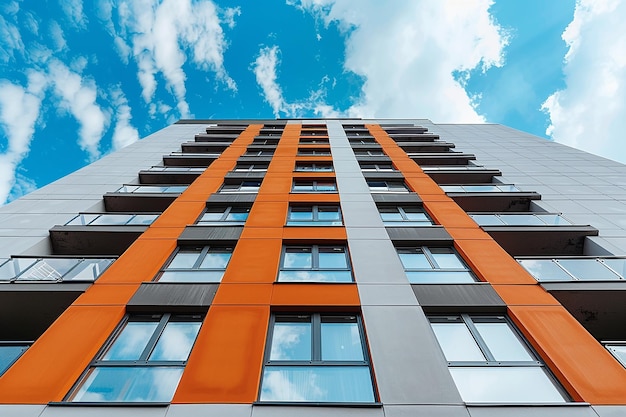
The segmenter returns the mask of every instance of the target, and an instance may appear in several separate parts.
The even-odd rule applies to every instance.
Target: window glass
[[[200,254],[196,252],[189,252],[179,251],[174,257],[168,266],[170,268],[192,268],[195,264]]]
[[[431,251],[432,256],[439,268],[449,269],[460,268],[466,268],[464,263],[456,253],[452,253],[451,251],[444,248],[432,248]]]
[[[595,259],[560,259],[556,262],[577,278],[581,280],[615,280],[620,279],[620,277]]]
[[[127,322],[119,335],[103,357],[104,360],[138,360],[145,349],[147,344],[155,330],[158,324],[157,322],[144,322],[139,321],[135,322]]]
[[[319,206],[317,214],[320,221],[337,221],[341,219],[341,216],[339,211],[339,207],[327,206]]]
[[[116,225],[125,224],[132,219],[132,215],[124,215],[118,214],[114,215],[106,214],[104,215],[100,215],[89,224],[94,225]]]
[[[344,251],[338,251],[334,248],[330,249],[324,248],[320,248],[319,255],[319,267],[323,269],[335,269],[333,268],[343,269],[348,267],[346,257]]]
[[[526,347],[519,339],[506,322],[498,323],[489,322],[485,323],[475,322],[474,324],[488,347],[495,360],[500,361],[530,361],[534,360]]]
[[[401,261],[403,265],[408,279],[410,283],[418,284],[431,283],[460,283],[475,282],[476,280],[468,267],[454,250],[450,248],[439,248],[417,247],[415,248],[396,248]]]
[[[154,349],[149,358],[152,361],[185,361],[189,355],[192,347],[200,328],[200,322],[169,322],[165,327]]]
[[[284,261],[283,265],[287,268],[308,268],[312,267],[312,255],[310,249],[306,248],[287,248],[284,255]]]
[[[28,348],[27,344],[22,345],[12,344],[8,345],[4,345],[0,344],[0,376],[2,376],[8,369]]]
[[[287,282],[301,281],[316,282],[349,282],[353,281],[347,254],[346,248],[339,246],[328,246],[313,245],[309,246],[301,246],[285,247],[278,277],[278,281]]]
[[[606,265],[610,267],[613,271],[616,271],[623,279],[626,275],[626,259],[604,259],[602,262]]]
[[[76,266],[79,261],[78,259],[60,258],[44,258],[35,263],[35,264],[21,275],[20,275],[19,280],[57,280]]]
[[[312,356],[311,345],[311,325],[310,320],[306,322],[276,322],[273,329],[270,357],[270,360],[283,360],[306,361],[310,361]]]
[[[209,268],[213,269],[218,268],[223,268],[225,269],[231,257],[231,253],[229,252],[220,253],[216,252],[208,252],[202,261],[199,267],[202,268]]]
[[[176,253],[168,265],[167,264],[157,279],[161,282],[220,282],[232,254],[233,249],[226,247],[207,247],[190,249],[183,249]]]
[[[626,367],[626,345],[620,344],[607,344],[606,347],[611,353],[622,365],[622,366]]]
[[[483,361],[485,358],[468,329],[464,323],[430,323],[447,360],[450,361]]]
[[[316,190],[319,191],[336,191],[336,185],[334,182],[328,181],[318,181],[317,184]]]
[[[398,254],[399,255],[404,267],[408,269],[420,269],[422,268],[427,269],[431,269],[432,267],[424,253],[419,252],[409,253],[403,252]]]
[[[322,360],[347,361],[349,360],[364,361],[358,325],[356,322],[348,323],[343,322],[341,323],[329,321],[321,323],[321,354]]]
[[[233,207],[228,213],[225,218],[225,222],[226,221],[245,222],[246,221],[249,214],[249,208],[239,207]]]
[[[506,215],[501,215],[500,218],[505,224],[510,225],[527,225],[532,226],[537,225],[542,226],[546,223],[538,217],[534,215],[530,214],[508,214]]]

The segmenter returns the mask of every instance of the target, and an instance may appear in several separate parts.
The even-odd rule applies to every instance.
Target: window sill
[[[49,402],[47,406],[62,407],[66,406],[71,407],[166,407],[170,405],[170,402],[71,402]]]
[[[256,401],[258,402],[253,402],[253,406],[284,406],[307,407],[330,407],[353,408],[379,408],[384,405],[380,402],[367,403],[337,402],[291,402],[269,401]]]
[[[558,402],[536,403],[522,403],[524,402],[517,403],[513,402],[499,403],[479,403],[465,402],[466,407],[586,407],[590,406],[590,403],[584,402],[575,402],[571,401],[569,402]]]

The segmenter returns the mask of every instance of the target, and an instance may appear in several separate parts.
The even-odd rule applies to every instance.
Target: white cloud
[[[56,21],[52,20],[50,24],[50,36],[53,44],[56,51],[61,51],[67,48],[67,45],[62,28]]]
[[[0,80],[0,123],[8,140],[8,145],[5,153],[0,156],[0,205],[6,201],[16,182],[16,167],[28,153],[36,122],[39,117],[44,90],[46,86],[45,75],[32,71],[28,75],[28,84],[26,88],[12,83],[6,80]]]
[[[114,38],[114,42],[122,59],[128,59],[129,55],[136,61],[138,68],[138,77],[142,90],[142,96],[147,104],[151,102],[158,86],[157,75],[161,75],[165,79],[166,87],[176,98],[178,111],[182,117],[191,117],[189,106],[186,100],[186,76],[183,67],[189,58],[201,70],[214,72],[217,79],[225,84],[227,88],[236,91],[236,84],[224,68],[223,55],[227,45],[221,26],[217,8],[211,1],[197,2],[190,0],[124,0],[114,3],[109,0],[102,0],[99,5],[99,18],[110,19],[106,25]],[[226,9],[224,21],[227,25],[234,26],[234,16],[238,14],[238,9]],[[117,28],[112,19],[112,10],[113,6],[117,12],[118,23]]]
[[[115,108],[115,125],[113,135],[113,149],[119,149],[129,145],[139,140],[139,134],[137,129],[131,125],[130,121],[132,117],[131,113],[131,109],[125,96],[120,86],[116,86],[111,93],[112,101]]]
[[[223,15],[223,20],[226,25],[230,28],[234,28],[236,24],[235,19],[236,15],[237,17],[241,15],[241,8],[239,7],[234,7],[232,8],[228,8],[224,10]]]
[[[467,72],[477,68],[483,71],[493,66],[502,65],[504,48],[507,42],[507,35],[494,21],[489,12],[492,0],[459,1],[397,0],[390,3],[376,0],[361,0],[357,8],[350,0],[301,0],[292,4],[317,16],[327,25],[335,23],[346,36],[344,69],[363,76],[364,84],[355,104],[346,111],[347,115],[357,117],[424,117],[443,122],[481,122],[485,120],[476,112],[473,100],[454,76],[454,72]]]
[[[87,23],[87,19],[83,12],[83,4],[82,0],[59,0],[61,8],[71,25],[77,28],[82,29],[86,27]]]
[[[276,45],[271,47],[265,47],[260,50],[258,56],[252,66],[258,85],[262,88],[265,99],[272,108],[275,117],[279,117],[281,111],[288,112],[286,103],[283,96],[282,91],[277,81],[277,67],[279,63],[278,55],[279,51]]]
[[[104,131],[108,123],[107,116],[96,103],[97,95],[97,89],[95,84],[92,80],[83,78],[80,74],[72,71],[63,63],[56,59],[52,59],[49,66],[49,78],[55,93],[60,99],[60,107],[70,112],[79,124],[79,146],[89,154],[90,159],[94,160],[98,158],[100,154],[98,147]]]
[[[623,23],[626,18],[626,3],[616,0],[608,1],[578,0],[573,19],[562,35],[569,48],[565,58],[564,70],[566,87],[550,96],[543,105],[543,109],[549,114],[551,123],[546,133],[558,142],[626,163],[626,142],[623,137],[626,126],[626,48],[626,33],[623,29]]]
[[[24,46],[18,27],[4,18],[1,14],[0,17],[0,62],[7,63],[13,59],[15,52],[23,53],[24,49]]]

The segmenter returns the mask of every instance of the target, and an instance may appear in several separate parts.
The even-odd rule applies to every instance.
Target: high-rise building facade
[[[626,413],[626,166],[498,125],[446,125],[423,120],[314,119],[310,120],[183,120],[45,187],[0,208],[0,416],[40,417],[109,415],[159,417],[206,416],[234,417],[299,416],[445,417],[538,416],[615,417]]]

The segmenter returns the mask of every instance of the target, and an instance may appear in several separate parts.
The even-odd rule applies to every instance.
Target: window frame
[[[395,248],[406,275],[411,284],[422,284],[467,283],[472,284],[480,281],[464,259],[454,248],[450,247],[408,246],[404,245],[395,247]],[[414,282],[409,274],[413,272],[432,275],[436,279],[438,272],[442,275],[449,273],[466,273],[459,276],[469,276],[472,280],[453,281],[445,279],[430,281],[419,282],[421,281]],[[440,266],[435,257],[431,249],[440,250],[447,250],[449,254],[455,255],[460,262],[466,267],[462,268],[445,268]],[[412,251],[411,254],[423,254],[426,260],[432,268],[412,268],[405,266],[401,256],[402,251]]]
[[[294,167],[294,172],[334,172],[334,167],[332,162],[317,162],[315,163],[311,162],[297,161]],[[313,169],[303,169],[304,166],[309,166]],[[329,169],[318,169],[320,168],[331,168]]]
[[[543,362],[538,354],[506,314],[485,314],[461,313],[459,314],[428,314],[427,318],[437,341],[443,353],[449,369],[456,368],[526,368],[530,367],[543,369],[546,379],[553,385],[556,392],[561,395],[563,403],[571,402],[571,398],[552,373],[548,366]],[[460,323],[464,324],[480,353],[484,356],[484,360],[462,361],[449,360],[445,356],[445,352],[442,344],[432,326],[433,323],[440,324]],[[520,346],[529,356],[531,360],[500,360],[496,359],[484,337],[476,326],[476,323],[505,323]],[[526,401],[509,401],[487,401],[487,403],[501,403],[510,404],[526,403]],[[561,403],[557,401],[535,401],[539,403]],[[476,401],[469,401],[463,400],[467,403],[476,403]],[[461,389],[457,386],[462,397]]]
[[[153,280],[154,282],[173,283],[220,283],[226,270],[228,267],[234,251],[234,245],[204,245],[206,246],[184,247],[177,247],[176,249],[161,268]],[[211,272],[221,272],[219,280],[182,280],[172,279],[162,280],[162,278],[167,272],[180,273],[187,275],[195,273],[199,275],[202,271]],[[229,257],[224,268],[200,268],[209,253],[230,253]],[[198,253],[197,257],[191,268],[168,268],[179,253]],[[198,252],[194,249],[200,249]]]
[[[205,318],[205,313],[198,313],[180,314],[167,312],[154,314],[145,313],[141,314],[126,314],[124,317],[92,360],[65,397],[63,402],[75,404],[153,404],[170,403],[180,382],[180,376],[172,392],[172,397],[167,400],[151,401],[75,401],[76,396],[80,393],[81,388],[88,382],[93,370],[100,368],[170,368],[181,369],[181,377],[196,342]],[[150,361],[150,357],[160,340],[167,325],[176,322],[186,322],[199,323],[200,325],[194,339],[189,348],[186,360],[158,360]],[[131,322],[157,322],[138,359],[106,360],[105,356]]]
[[[208,225],[206,226],[215,225],[242,225],[246,223],[250,211],[252,206],[235,206],[232,205],[228,206],[223,206],[207,207],[196,221],[195,224],[201,226]],[[236,210],[243,210],[247,213],[246,220],[242,221],[226,220],[231,213]],[[222,216],[217,220],[206,221],[202,221],[202,218],[208,213],[220,213],[220,211],[209,211],[212,210],[218,210],[222,208]]]
[[[257,403],[262,404],[313,404],[336,405],[375,405],[379,404],[375,381],[368,347],[366,334],[362,318],[360,314],[326,312],[322,313],[316,312],[286,312],[284,313],[273,313],[270,317],[263,361],[263,365]],[[293,367],[325,368],[330,367],[359,367],[368,369],[371,386],[372,402],[330,401],[301,401],[279,400],[262,400],[263,386],[267,368],[278,367]],[[363,360],[322,360],[322,320],[326,317],[335,320],[342,318],[349,320],[353,319],[358,328],[361,353]],[[309,317],[311,346],[310,352],[311,356],[310,360],[272,360],[271,355],[276,322],[285,322],[289,323],[308,322],[301,319]],[[277,321],[277,317],[285,319]],[[294,318],[290,322],[288,318]]]
[[[232,171],[233,172],[266,172],[268,169],[269,163],[250,163],[246,162],[242,163],[241,162],[236,164]]]
[[[343,221],[340,204],[332,204],[296,205],[291,205],[290,203],[288,210],[286,222],[286,226],[297,226],[301,227],[314,226],[312,227],[326,226],[330,227],[335,226],[343,226]],[[292,214],[294,208],[310,208],[312,219],[310,220],[290,220],[291,212]],[[331,220],[319,220],[320,208],[337,208],[336,212],[338,213],[338,220],[333,221]],[[297,224],[299,223],[309,223],[307,224]]]
[[[623,347],[626,352],[626,341],[604,341],[604,340],[600,342],[618,362],[626,369],[626,353],[621,355],[615,351],[615,347]]]
[[[366,182],[369,189],[370,193],[394,193],[403,194],[410,193],[411,191],[405,181],[395,180],[384,180],[366,179]],[[382,186],[378,189],[373,189],[371,183],[384,183],[386,189],[382,189]],[[402,188],[394,185],[401,185],[404,187]]]
[[[262,184],[262,180],[250,179],[243,180],[234,182],[227,182],[223,183],[218,192],[219,193],[227,194],[234,193],[258,193],[259,190]],[[242,192],[242,187],[250,187],[250,185],[243,185],[246,183],[258,183],[258,186],[254,186],[257,190],[243,190]],[[236,188],[232,187],[236,185]]]
[[[328,148],[298,148],[297,152],[297,156],[304,156],[308,157],[315,156],[332,156],[331,150],[328,146]]]
[[[394,166],[392,162],[362,162],[359,164],[362,172],[396,172],[398,171]],[[374,168],[367,168],[364,166],[371,166]],[[389,166],[392,168],[385,168],[382,166]]]
[[[381,205],[376,207],[378,210],[384,225],[390,227],[423,227],[435,226],[436,224],[422,206],[396,205]],[[426,220],[425,221],[411,220],[407,214],[406,208],[416,209],[425,216]],[[391,209],[395,209],[402,219],[400,220],[384,220],[382,216],[383,212],[380,210],[389,210]]]
[[[338,193],[337,184],[335,178],[331,178],[308,179],[302,178],[293,178],[292,184],[291,193]],[[318,190],[319,184],[317,183],[332,183],[334,186],[334,190]],[[303,187],[302,183],[311,183],[311,189],[303,190],[295,190],[295,186]]]
[[[346,244],[328,244],[292,245],[288,244],[282,246],[278,272],[276,282],[281,283],[322,283],[331,284],[354,283],[354,277],[348,248]],[[313,272],[322,273],[327,272],[331,273],[336,272],[348,272],[350,276],[350,281],[318,280],[297,280],[281,279],[281,274],[283,271],[288,272]],[[319,254],[324,252],[320,252],[320,249],[326,250],[331,249],[341,249],[344,255],[346,264],[346,268],[320,268]],[[310,249],[311,259],[311,267],[284,267],[286,255],[290,249]]]

